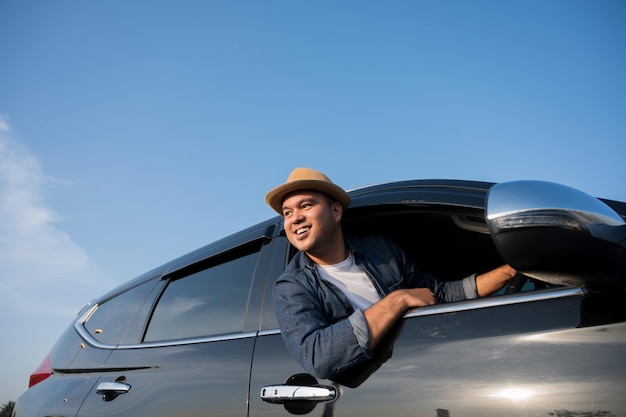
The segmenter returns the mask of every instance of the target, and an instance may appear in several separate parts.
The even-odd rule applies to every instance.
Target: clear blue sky
[[[4,339],[0,346],[0,404],[15,399],[26,389],[28,378],[82,305],[111,288],[162,263],[274,215],[262,200],[267,190],[285,180],[292,168],[303,166],[321,169],[345,189],[383,181],[422,178],[452,178],[494,181],[540,179],[564,183],[599,197],[626,200],[626,4],[623,0],[479,1],[181,1],[32,1],[0,0],[0,329]]]

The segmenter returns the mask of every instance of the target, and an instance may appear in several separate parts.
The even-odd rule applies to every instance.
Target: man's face
[[[337,202],[331,202],[330,198],[321,192],[304,190],[288,194],[283,202],[282,211],[286,235],[291,244],[299,250],[318,256],[322,256],[325,249],[333,246],[333,239],[341,237],[340,226],[342,211],[341,205]]]

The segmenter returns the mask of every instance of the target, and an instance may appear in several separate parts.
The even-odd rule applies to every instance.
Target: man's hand
[[[432,291],[428,288],[415,288],[411,289],[407,289],[395,291],[398,293],[401,293],[405,307],[402,313],[403,314],[408,310],[413,308],[422,307],[430,305],[435,304],[436,301],[435,296]]]

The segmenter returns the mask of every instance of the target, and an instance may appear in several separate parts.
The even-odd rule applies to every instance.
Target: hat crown
[[[298,181],[322,181],[327,182],[332,184],[333,182],[324,174],[316,170],[308,168],[295,168],[291,173],[288,178],[286,182],[287,183]]]
[[[290,193],[303,190],[312,190],[324,193],[339,201],[344,209],[348,207],[350,203],[350,196],[340,187],[336,185],[324,174],[314,169],[301,167],[293,170],[290,174],[285,183],[274,188],[267,193],[265,199],[267,204],[278,213],[282,215],[282,203],[285,196]]]

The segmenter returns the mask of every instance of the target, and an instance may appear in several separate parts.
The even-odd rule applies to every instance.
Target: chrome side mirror
[[[560,184],[538,181],[516,181],[494,185],[487,194],[486,221],[496,247],[505,261],[518,270],[532,277],[555,284],[596,287],[611,286],[626,286],[626,223],[622,217],[601,201],[578,190]]]

